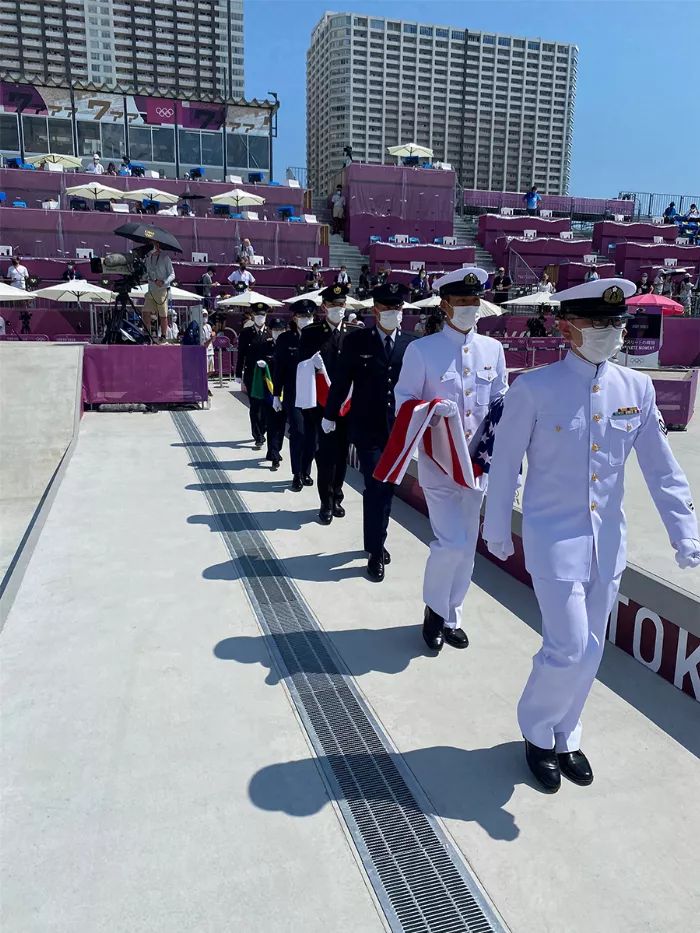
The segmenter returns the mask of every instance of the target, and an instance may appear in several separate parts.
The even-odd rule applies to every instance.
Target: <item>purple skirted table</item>
[[[120,346],[91,345],[85,347],[83,369],[83,403],[88,404],[115,403],[197,403],[207,401],[208,389],[206,366],[206,348],[199,346]]]
[[[492,252],[496,241],[499,237],[510,236],[517,236],[526,230],[535,229],[538,236],[551,236],[570,230],[570,222],[568,218],[544,218],[536,216],[519,216],[495,214],[484,214],[479,216],[476,239],[487,251]]]
[[[636,281],[642,270],[655,275],[658,270],[664,267],[665,260],[670,258],[676,260],[677,267],[690,270],[693,275],[700,269],[700,245],[677,245],[676,243],[652,244],[626,242],[617,244],[615,251],[615,262],[617,271],[622,273],[625,278]]]
[[[475,257],[475,247],[456,247],[422,244],[416,244],[403,246],[386,243],[373,243],[369,249],[369,256],[372,272],[376,271],[378,265],[385,265],[388,261],[393,271],[394,266],[398,266],[405,270],[410,270],[414,277],[418,272],[410,269],[410,262],[420,262],[428,272],[435,270],[451,271],[461,267],[466,264],[473,264]]]
[[[592,243],[594,250],[606,256],[610,251],[610,246],[613,245],[613,253],[617,243],[628,241],[647,243],[654,243],[654,236],[661,236],[665,242],[673,242],[678,235],[679,228],[676,224],[662,225],[656,225],[649,223],[626,223],[606,220],[598,222],[593,225]]]

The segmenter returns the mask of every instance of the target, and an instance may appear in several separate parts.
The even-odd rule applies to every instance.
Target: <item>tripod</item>
[[[148,344],[152,343],[151,335],[144,326],[141,317],[128,293],[127,289],[118,288],[115,301],[107,316],[105,332],[102,342],[104,344]],[[136,321],[130,321],[128,315],[132,311]]]

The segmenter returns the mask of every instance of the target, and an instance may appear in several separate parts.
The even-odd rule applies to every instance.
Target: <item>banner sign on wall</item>
[[[662,327],[663,317],[659,310],[647,308],[643,310],[640,308],[626,326],[627,332],[621,353],[618,358],[619,362],[632,368],[648,369],[659,368],[659,352],[662,341]],[[633,301],[629,301],[629,310],[634,312]]]

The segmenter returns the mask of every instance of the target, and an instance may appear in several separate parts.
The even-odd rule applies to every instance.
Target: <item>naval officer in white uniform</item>
[[[395,389],[396,409],[409,399],[429,401],[442,399],[434,411],[437,416],[460,414],[467,443],[477,434],[492,402],[507,392],[507,376],[503,349],[497,340],[476,333],[475,325],[480,299],[489,275],[482,269],[474,267],[456,270],[436,280],[446,321],[442,331],[413,342],[406,350],[400,376]],[[456,648],[467,648],[468,637],[461,627],[462,607],[472,577],[483,491],[460,486],[427,457],[421,446],[418,463],[419,481],[424,493],[434,536],[425,570],[423,593],[425,605],[423,638],[432,650],[441,651],[444,641]]]
[[[626,319],[625,299],[636,293],[634,283],[618,278],[593,281],[560,292],[559,329],[572,346],[564,360],[519,376],[507,396],[497,432],[490,471],[483,536],[491,553],[504,560],[513,552],[510,517],[522,456],[527,453],[528,468],[522,504],[524,553],[542,615],[543,643],[518,706],[518,721],[524,738],[527,762],[540,784],[551,793],[559,789],[562,774],[580,786],[593,782],[592,768],[581,750],[580,716],[602,658],[608,617],[615,600],[626,561],[626,525],[623,507],[624,464],[633,448],[682,569],[700,565],[700,545],[697,522],[686,477],[671,452],[650,377],[609,361],[621,349]]]

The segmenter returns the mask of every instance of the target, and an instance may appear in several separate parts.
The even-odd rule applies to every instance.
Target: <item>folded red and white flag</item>
[[[435,407],[441,400],[435,399],[429,402],[422,400],[408,400],[401,406],[386,446],[373,475],[375,479],[384,482],[401,483],[414,453],[421,443],[425,454],[448,476],[457,484],[466,488],[474,488],[478,485],[475,480],[472,464],[459,413],[451,417],[441,417],[435,428],[430,425]]]
[[[317,357],[302,361],[297,365],[296,382],[296,407],[303,409],[315,408],[317,404],[326,407],[331,382],[322,359],[319,354]],[[340,410],[340,416],[346,415],[349,410],[352,393],[352,385],[350,391]],[[321,369],[316,368],[320,361]]]

